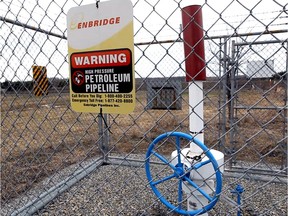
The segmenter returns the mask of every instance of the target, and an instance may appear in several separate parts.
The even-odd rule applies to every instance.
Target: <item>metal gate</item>
[[[272,40],[278,36],[276,32],[271,40],[261,41],[261,35],[257,35],[257,42],[247,42],[250,40],[255,40],[253,36],[247,35],[244,42],[236,42],[232,37],[230,57],[227,53],[227,39],[224,43],[224,57],[222,61],[223,70],[228,72],[223,75],[226,82],[222,85],[224,98],[223,103],[228,105],[227,122],[230,128],[228,132],[226,127],[222,127],[222,134],[229,133],[229,143],[226,150],[233,158],[230,162],[231,168],[243,169],[242,159],[245,158],[245,161],[254,160],[259,160],[259,170],[256,166],[252,169],[258,173],[272,172],[280,174],[287,161],[285,152],[287,147],[285,138],[286,134],[287,105],[287,40]],[[271,170],[269,167],[269,161],[275,161],[275,157],[279,161],[278,168]],[[243,94],[247,93],[249,100],[244,100]],[[226,110],[223,110],[223,119],[226,119]],[[264,34],[263,38],[271,37]],[[279,130],[273,130],[276,128],[283,128]],[[223,144],[226,141],[222,139]],[[252,152],[258,152],[256,155]],[[247,152],[244,151],[247,147]],[[235,154],[238,150],[240,152]]]

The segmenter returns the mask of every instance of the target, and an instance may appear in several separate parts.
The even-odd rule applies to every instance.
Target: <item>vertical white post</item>
[[[196,138],[203,143],[204,143],[204,108],[203,104],[204,104],[203,100],[204,98],[203,85],[203,81],[193,81],[189,83],[189,127],[191,135]],[[188,210],[194,210],[192,209],[194,208],[191,209],[191,204],[189,203],[193,203],[195,206],[196,204],[196,209],[197,209],[203,205],[207,205],[208,203],[207,199],[201,195],[199,196],[195,195],[197,194],[197,192],[192,196],[187,199]],[[203,151],[200,147],[193,142],[191,142],[190,145],[190,153],[197,155],[202,153]],[[208,213],[203,213],[202,216],[208,216]],[[201,185],[202,181],[197,182]],[[197,196],[197,198],[193,197]]]
[[[195,137],[203,143],[204,143],[204,132],[203,134],[204,125],[203,103],[204,96],[203,93],[203,81],[195,81],[189,83],[189,126],[190,132],[193,137]],[[190,151],[193,153],[199,153],[203,152],[201,148],[196,145],[195,143],[191,142],[190,145]]]

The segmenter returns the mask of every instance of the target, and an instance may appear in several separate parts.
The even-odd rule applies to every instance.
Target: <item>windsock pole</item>
[[[189,82],[189,126],[190,132],[192,136],[198,138],[204,145],[204,116],[203,99],[204,101],[203,82],[206,80],[204,43],[203,28],[202,13],[201,6],[197,5],[192,5],[183,8],[182,11],[183,38],[184,46],[185,61],[186,75],[186,81]],[[206,198],[200,195],[196,193],[192,193],[193,195],[188,197],[187,202],[187,207],[189,211],[196,209],[201,208],[202,205],[208,205]],[[191,142],[190,145],[189,155],[192,157],[200,154],[204,151],[200,147],[193,142]],[[202,179],[192,179],[200,185],[204,183]],[[214,181],[209,181],[213,188]],[[188,195],[190,191],[188,187],[186,192]],[[204,213],[203,216],[208,216],[208,213]]]
[[[203,101],[204,97],[203,90],[203,83],[206,79],[204,43],[203,29],[202,12],[200,5],[192,5],[183,8],[182,11],[183,40],[184,44],[185,64],[186,72],[186,81],[189,82],[189,127],[191,135],[199,139],[204,144],[204,122]],[[203,152],[197,145],[192,142],[190,145],[190,151],[197,153]]]

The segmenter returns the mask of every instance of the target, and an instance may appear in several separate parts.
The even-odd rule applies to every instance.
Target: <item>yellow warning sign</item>
[[[115,113],[120,114],[130,113],[134,110],[135,104],[135,86],[134,63],[133,19],[133,6],[130,0],[112,0],[98,3],[98,7],[94,4],[71,8],[68,12],[67,16],[68,34],[68,47],[70,70],[70,98],[72,109],[79,112]]]
[[[32,66],[33,72],[33,91],[35,96],[40,96],[47,95],[48,93],[48,84],[47,71],[46,67],[42,66]]]

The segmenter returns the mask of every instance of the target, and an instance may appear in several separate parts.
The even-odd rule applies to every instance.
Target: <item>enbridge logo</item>
[[[77,29],[79,29],[95,27],[108,25],[112,25],[119,24],[120,22],[120,17],[113,17],[111,18],[97,19],[88,21],[80,22],[77,24]]]
[[[70,30],[83,29],[91,28],[96,27],[110,25],[116,25],[120,23],[120,18],[119,16],[107,18],[90,20],[86,21],[84,21],[84,15],[81,13],[77,14],[72,18],[72,19],[69,26],[70,28]]]
[[[82,13],[78,13],[74,15],[71,20],[69,26],[70,30],[75,30],[77,27],[78,23],[83,21],[84,17],[84,14]]]

